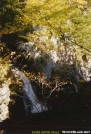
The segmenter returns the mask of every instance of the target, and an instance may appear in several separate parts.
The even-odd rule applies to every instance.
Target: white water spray
[[[11,69],[14,74],[15,77],[18,77],[22,79],[24,86],[23,85],[24,93],[24,98],[23,96],[24,100],[24,103],[26,111],[28,112],[28,107],[31,107],[31,113],[38,113],[43,112],[48,110],[48,108],[46,106],[39,102],[37,97],[34,92],[30,82],[28,78],[23,74],[24,73],[20,71],[16,68],[12,68],[14,69]]]

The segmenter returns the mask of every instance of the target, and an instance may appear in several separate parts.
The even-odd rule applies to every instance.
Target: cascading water
[[[45,106],[47,105],[44,105],[40,102],[39,102],[37,97],[34,92],[30,82],[28,78],[23,74],[24,73],[18,70],[18,69],[14,67],[14,68],[11,69],[11,70],[14,74],[15,77],[18,77],[22,79],[24,86],[23,84],[24,93],[23,100],[24,98],[24,103],[26,111],[26,112],[37,113],[43,112],[48,110],[49,109]],[[31,107],[31,111],[28,110],[29,107]]]

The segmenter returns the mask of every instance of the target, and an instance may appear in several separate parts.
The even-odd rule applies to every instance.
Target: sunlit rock
[[[10,91],[8,85],[4,83],[3,85],[2,83],[2,87],[0,89],[0,122],[1,122],[7,118],[9,118],[9,111],[8,106],[10,99]]]
[[[20,43],[17,48],[20,50],[25,51],[26,53],[30,53],[29,52],[31,49],[33,45],[33,42],[27,42],[25,43]]]
[[[57,48],[60,42],[60,41],[59,37],[51,37],[50,41],[53,43],[56,48]]]
[[[19,50],[23,51],[25,57],[29,58],[28,59],[32,57],[34,60],[34,61],[33,65],[37,65],[38,66],[36,67],[41,69],[37,71],[39,71],[45,73],[45,76],[47,80],[51,77],[53,68],[54,69],[60,69],[60,70],[64,67],[62,66],[66,67],[66,65],[70,65],[68,66],[74,65],[75,62],[76,64],[77,69],[78,67],[78,72],[74,74],[77,79],[77,81],[80,81],[80,77],[82,77],[85,81],[89,81],[90,79],[89,77],[91,74],[90,75],[91,69],[91,58],[89,57],[85,63],[84,58],[82,58],[82,57],[84,53],[83,49],[78,46],[75,43],[73,47],[74,38],[73,38],[69,36],[69,33],[64,33],[64,40],[63,40],[59,37],[53,35],[49,36],[51,37],[47,36],[48,31],[47,27],[39,26],[33,26],[34,31],[32,32],[36,34],[35,35],[33,42],[28,42],[19,44],[18,47]],[[71,20],[68,19],[67,21],[67,25],[70,26],[71,24]],[[41,57],[43,62],[39,62],[41,61]],[[85,68],[85,72],[83,68],[83,66]],[[70,39],[68,38],[70,37]],[[46,55],[48,56],[45,56]]]
[[[57,57],[57,52],[53,50],[51,50],[50,53],[50,55],[54,63],[55,62],[56,63],[59,59],[58,55]]]
[[[90,81],[90,78],[91,74],[88,73],[88,69],[84,67],[81,67],[81,69],[82,75],[85,80],[86,81]]]

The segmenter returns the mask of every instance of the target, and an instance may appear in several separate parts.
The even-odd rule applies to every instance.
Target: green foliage
[[[34,0],[32,1],[28,0],[24,1],[20,1],[16,0],[15,1],[9,0],[2,0],[0,6],[0,13],[1,23],[0,25],[1,33],[9,33],[26,29],[30,29],[30,25],[33,26],[44,26],[50,31],[48,36],[55,35],[61,37],[64,41],[64,34],[67,33],[67,37],[69,37],[74,38],[75,42],[77,42],[79,45],[91,50],[91,47],[89,43],[91,40],[91,36],[90,38],[91,32],[91,28],[90,24],[91,20],[91,8],[90,10],[91,3],[90,1],[82,0],[74,0],[70,1],[66,0],[62,1],[58,0],[56,1],[52,0],[46,1],[48,0],[40,1]]]
[[[3,58],[5,59],[0,58],[0,64],[1,62],[0,67],[0,86],[2,82],[3,84],[4,82],[8,84],[10,83],[10,79],[11,73],[9,70],[10,70],[11,64],[9,60],[8,62],[8,57]]]
[[[2,57],[2,58],[8,55],[10,52],[6,45],[7,44],[1,43],[0,44],[0,57]]]
[[[31,24],[34,26],[38,25],[42,26],[46,26],[46,28],[50,31],[50,35],[49,36],[52,34],[60,37],[64,40],[64,34],[67,33],[67,38],[68,36],[69,40],[73,38],[74,39],[74,43],[72,44],[76,45],[75,42],[76,42],[81,46],[83,46],[83,48],[87,48],[87,49],[91,50],[90,43],[88,42],[91,42],[91,36],[90,38],[91,32],[91,28],[90,24],[91,20],[91,8],[90,10],[91,3],[90,1],[82,0],[74,0],[70,1],[66,0],[62,1],[58,0],[56,1],[52,0],[46,1],[47,0],[41,1],[34,0],[31,2],[28,0],[26,2],[26,6],[25,10],[26,14],[24,14],[24,18],[23,20],[26,25]]]
[[[1,34],[7,33],[11,33],[16,31],[19,30],[20,25],[21,21],[20,21],[23,14],[22,11],[23,6],[24,8],[24,2],[21,1],[21,2],[18,0],[13,0],[15,1],[9,0],[1,0],[0,3],[0,29],[1,33],[0,31]]]
[[[9,84],[10,80],[11,79],[9,79],[11,75],[12,75],[10,71],[9,71],[11,66],[12,66],[10,59],[9,53],[10,53],[9,49],[7,47],[4,43],[0,43],[0,86],[2,82],[3,84],[4,82]]]

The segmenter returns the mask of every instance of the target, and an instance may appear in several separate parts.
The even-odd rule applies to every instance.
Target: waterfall
[[[25,76],[23,72],[20,71],[16,68],[12,68],[11,70],[14,74],[14,76],[19,78],[22,79],[24,85],[23,86],[24,93],[23,98],[26,111],[26,112],[37,113],[43,112],[48,110],[48,109],[45,104],[43,104],[40,102],[39,102],[37,97],[33,89],[29,79]],[[29,111],[29,106],[31,109],[31,111]]]
[[[52,70],[54,66],[52,59],[51,60],[50,56],[47,62],[47,66],[45,70],[45,76],[46,80],[50,80],[49,79],[51,76]]]

